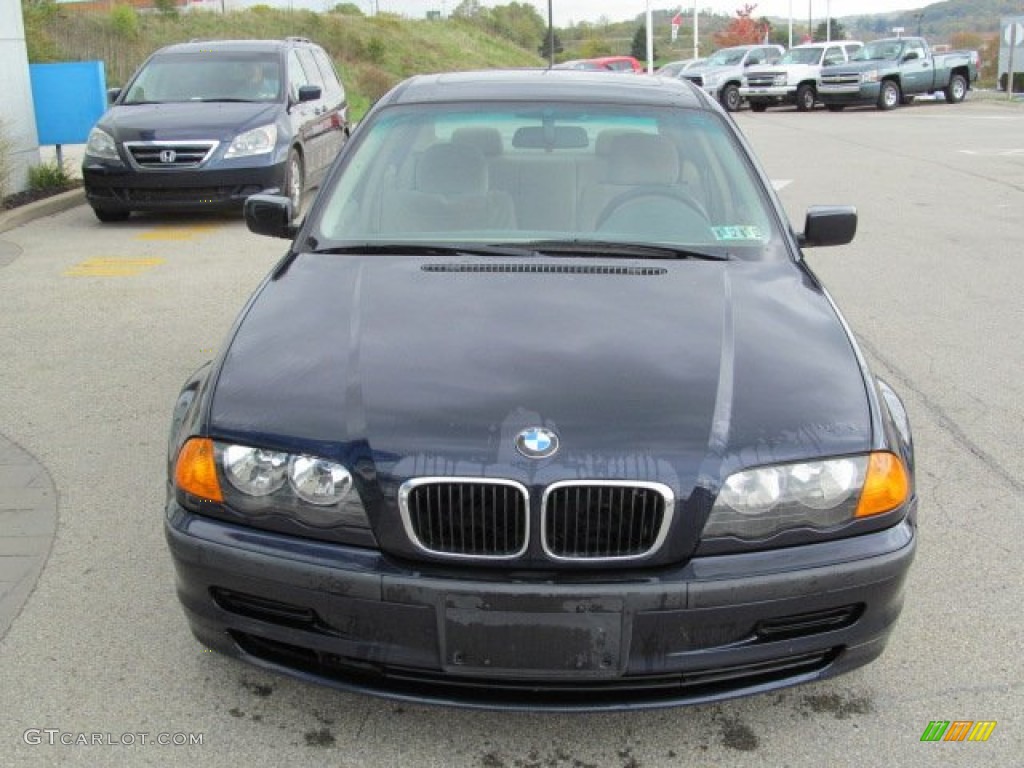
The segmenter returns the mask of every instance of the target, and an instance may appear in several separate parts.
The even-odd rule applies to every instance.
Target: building
[[[20,3],[2,2],[0,6],[0,29],[6,30],[0,37],[0,93],[4,93],[4,108],[0,120],[0,179],[0,193],[5,195],[25,190],[28,186],[28,168],[40,164],[40,158],[28,62],[24,25]]]

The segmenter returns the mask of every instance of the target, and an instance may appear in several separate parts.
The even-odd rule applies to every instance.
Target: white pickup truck
[[[793,47],[775,65],[752,67],[744,73],[740,95],[748,101],[753,112],[764,112],[769,106],[780,104],[795,104],[799,111],[810,111],[816,104],[822,66],[846,63],[854,53],[863,47],[863,42],[841,41],[810,43]]]

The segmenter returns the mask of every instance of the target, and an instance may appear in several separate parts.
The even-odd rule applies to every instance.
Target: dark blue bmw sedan
[[[291,246],[242,311],[219,356],[187,381],[172,414],[165,526],[182,604],[194,635],[207,647],[260,666],[329,685],[408,700],[477,707],[582,710],[678,705],[757,693],[843,673],[878,657],[897,619],[916,542],[914,463],[907,413],[894,391],[873,375],[838,309],[803,258],[804,248],[848,244],[857,226],[852,207],[811,207],[797,233],[732,120],[699,89],[677,79],[607,77],[572,71],[497,71],[415,77],[378,101],[342,150],[304,222],[295,225],[289,199],[257,194],[245,204],[250,230],[291,240]]]

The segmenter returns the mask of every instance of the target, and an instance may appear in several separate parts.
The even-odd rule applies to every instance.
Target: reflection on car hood
[[[846,72],[855,73],[894,66],[894,61],[878,60],[869,60],[867,61],[851,61],[846,63],[826,66],[821,69],[822,75]]]
[[[736,64],[734,65],[725,65],[706,67],[704,66],[694,67],[685,71],[683,76],[699,75],[705,78],[706,76],[731,72],[741,68],[741,65]]]
[[[266,103],[208,102],[191,102],[187,103],[147,104],[111,107],[98,123],[118,141],[198,140],[209,139],[228,140],[243,131],[273,122],[279,105]]]
[[[867,450],[871,424],[862,371],[832,306],[813,281],[791,263],[677,261],[644,263],[654,274],[614,274],[608,270],[639,263],[613,260],[444,260],[407,257],[299,255],[282,276],[266,283],[252,303],[221,363],[206,429],[213,436],[288,450],[308,451],[350,462],[368,450],[383,475],[444,474],[621,477],[657,462],[659,478],[672,477],[678,492],[688,493],[701,475],[727,473],[737,466]],[[540,463],[515,453],[513,436],[529,426],[553,428],[561,437],[560,453]]]

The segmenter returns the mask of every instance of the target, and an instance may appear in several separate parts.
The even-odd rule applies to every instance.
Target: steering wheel
[[[684,189],[678,187],[656,186],[640,186],[626,191],[618,195],[608,202],[596,219],[595,229],[601,230],[610,218],[621,208],[644,198],[656,198],[673,201],[681,204],[700,217],[704,224],[709,223],[709,217],[703,205]]]

